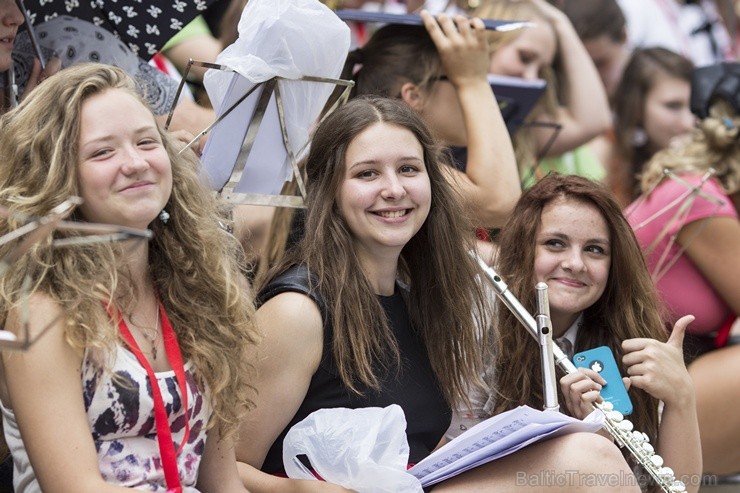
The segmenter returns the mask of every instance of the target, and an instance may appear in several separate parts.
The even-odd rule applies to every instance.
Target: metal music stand
[[[216,120],[196,136],[185,148],[191,147],[199,139],[214,129],[218,130],[217,125],[242,104],[252,100],[254,108],[230,175],[223,186],[214,185],[219,195],[225,200],[232,203],[300,208],[304,207],[306,192],[304,180],[296,156],[302,154],[309,142],[305,144],[295,153],[290,143],[286,124],[284,99],[281,89],[281,82],[308,82],[327,83],[344,88],[340,96],[323,115],[322,119],[348,100],[350,91],[355,82],[347,80],[313,76],[304,76],[297,79],[292,79],[276,76],[261,83],[257,83],[219,114]],[[240,191],[236,188],[245,188],[242,183],[244,174],[259,131],[267,112],[271,110],[270,105],[273,100],[279,123],[282,144],[291,168],[291,178],[287,182],[296,181],[300,195],[281,195],[279,191],[275,193],[259,193]],[[185,70],[165,125],[166,130],[169,126],[188,74],[192,66],[220,70],[233,73],[237,76],[237,72],[225,66],[206,62],[195,61],[190,59]]]
[[[73,196],[58,205],[48,215],[41,217],[30,217],[13,212],[0,205],[0,216],[14,219],[24,224],[0,237],[0,246],[17,241],[16,247],[0,259],[0,276],[4,275],[12,264],[17,261],[38,242],[48,237],[54,230],[81,233],[51,240],[51,247],[64,247],[103,242],[120,241],[133,239],[140,240],[148,240],[153,236],[151,231],[104,224],[79,222],[64,220],[83,199]],[[61,315],[53,320],[44,328],[32,336],[29,321],[30,308],[28,295],[31,287],[31,277],[25,276],[21,288],[21,322],[23,326],[21,337],[0,327],[0,350],[24,351],[28,349],[56,323]]]
[[[548,128],[552,130],[552,133],[543,147],[537,155],[535,164],[526,170],[526,175],[520,178],[521,183],[524,184],[528,183],[531,178],[536,178],[538,168],[540,167],[542,159],[546,156],[549,150],[554,143],[562,129],[562,124],[555,122],[550,122],[538,121],[523,122],[519,128],[530,127]]]

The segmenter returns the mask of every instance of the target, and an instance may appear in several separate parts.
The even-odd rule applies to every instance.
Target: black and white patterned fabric
[[[114,33],[137,55],[148,61],[164,44],[194,18],[203,12],[213,0],[159,0],[155,2],[140,0],[25,0],[24,4],[28,12],[31,22],[35,26],[61,15],[67,15],[83,19]]]
[[[83,20],[68,16],[59,16],[39,25],[34,28],[41,49],[47,60],[52,56],[60,57],[63,69],[77,63],[92,62],[104,63],[117,66],[136,78],[141,90],[155,114],[160,115],[168,113],[173,103],[178,86],[177,82],[133,53],[125,44],[108,31]],[[27,31],[19,34],[14,47],[13,58],[17,84],[22,95],[33,65],[34,51]]]

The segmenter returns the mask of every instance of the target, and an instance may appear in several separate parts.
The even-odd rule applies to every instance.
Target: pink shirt
[[[721,200],[721,205],[699,195],[689,196],[687,187],[673,179],[664,179],[646,199],[641,198],[631,204],[624,212],[635,232],[638,240],[644,251],[653,243],[667,224],[671,223],[666,232],[646,258],[648,266],[654,277],[661,257],[668,247],[662,269],[675,262],[657,281],[657,289],[668,311],[668,322],[672,324],[683,315],[692,314],[697,318],[688,328],[689,332],[699,335],[707,335],[717,330],[731,314],[731,310],[687,255],[679,254],[681,247],[676,241],[668,248],[670,238],[678,233],[684,225],[701,219],[715,217],[731,217],[737,219],[738,215],[731,201],[716,180],[711,179],[702,186],[703,193]],[[687,215],[681,220],[674,219],[679,208],[690,198],[694,198]],[[693,186],[701,184],[701,176],[694,174],[683,174],[679,176]],[[652,220],[641,224],[681,196],[685,197]]]

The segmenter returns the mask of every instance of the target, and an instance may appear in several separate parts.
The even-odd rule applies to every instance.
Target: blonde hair
[[[149,246],[149,265],[151,279],[177,335],[183,357],[192,362],[199,387],[207,389],[213,413],[209,426],[217,426],[222,437],[232,433],[252,403],[251,368],[245,352],[257,339],[253,307],[240,274],[243,256],[237,241],[219,227],[215,199],[202,186],[197,173],[197,161],[193,153],[179,154],[176,142],[160,129],[163,144],[172,165],[172,192],[166,207],[171,217],[167,225],[155,219],[149,226],[154,235]],[[111,90],[122,90],[134,95],[145,105],[132,78],[119,69],[101,64],[80,64],[49,78],[19,106],[0,118],[0,153],[5,159],[0,171],[0,203],[8,207],[13,215],[0,221],[0,234],[6,234],[20,226],[19,215],[43,216],[70,196],[80,195],[77,173],[81,110],[88,97]],[[0,313],[3,320],[22,300],[21,285],[27,275],[32,281],[31,292],[41,292],[55,300],[66,312],[65,337],[71,346],[82,349],[99,348],[109,351],[122,342],[119,333],[104,308],[107,303],[125,306],[136,293],[127,269],[119,260],[122,246],[113,242],[63,248],[51,248],[51,238],[37,244],[23,257],[12,265],[0,281]],[[0,248],[2,258],[9,252],[11,244]]]
[[[686,172],[703,173],[712,167],[716,172],[715,176],[728,196],[740,189],[740,132],[740,117],[730,104],[720,98],[710,106],[708,116],[702,120],[692,134],[689,142],[679,148],[668,148],[656,153],[646,166],[642,176],[641,185],[642,192],[648,192],[663,178],[665,169],[679,173]]]
[[[472,14],[477,17],[501,20],[512,20],[542,22],[551,25],[537,5],[529,0],[484,0]],[[519,169],[520,176],[524,177],[528,172],[536,166],[539,159],[537,145],[534,134],[529,128],[525,127],[519,129],[512,138]],[[557,78],[552,66],[545,66],[540,70],[539,77],[547,81],[547,88],[543,97],[527,119],[531,123],[537,115],[545,114],[554,121],[557,117],[557,112],[559,104],[557,90]],[[489,49],[492,54],[497,50],[509,44],[522,34],[522,29],[501,32],[491,31],[488,36]]]

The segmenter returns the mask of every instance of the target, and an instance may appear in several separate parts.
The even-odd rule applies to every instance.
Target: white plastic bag
[[[203,153],[202,163],[207,175],[207,181],[214,190],[220,190],[230,178],[241,149],[259,92],[230,112],[231,106],[256,85],[277,76],[282,77],[278,83],[283,105],[283,114],[288,143],[283,143],[283,136],[273,95],[251,150],[245,170],[235,191],[239,193],[279,194],[285,182],[291,179],[293,171],[288,155],[288,149],[298,161],[307,153],[310,133],[327,100],[335,87],[334,83],[302,81],[300,77],[309,76],[336,79],[340,74],[350,46],[350,28],[319,0],[250,0],[244,8],[238,26],[239,38],[219,54],[216,62],[240,74],[241,78],[228,71],[211,69],[205,73],[204,83],[210,100],[222,120],[213,128]]]
[[[287,476],[297,479],[315,479],[296,457],[302,455],[307,456],[313,470],[327,481],[361,493],[419,493],[423,491],[418,479],[406,472],[409,450],[405,434],[406,422],[403,411],[397,404],[383,408],[376,407],[355,409],[337,408],[316,411],[290,429],[283,442],[283,461]]]
[[[225,48],[217,57],[217,63],[228,67],[254,83],[263,82],[275,76],[280,76],[289,79],[297,79],[303,76],[316,76],[334,78],[340,76],[350,45],[350,28],[319,0],[250,0],[244,8],[238,26],[239,37],[233,44]],[[310,126],[334,88],[331,84],[294,84],[286,84],[284,97],[295,110],[286,114],[290,137],[305,142]],[[210,100],[215,108],[219,109],[231,81],[231,74],[212,69],[205,72],[204,83]],[[308,114],[307,120],[300,117]]]

